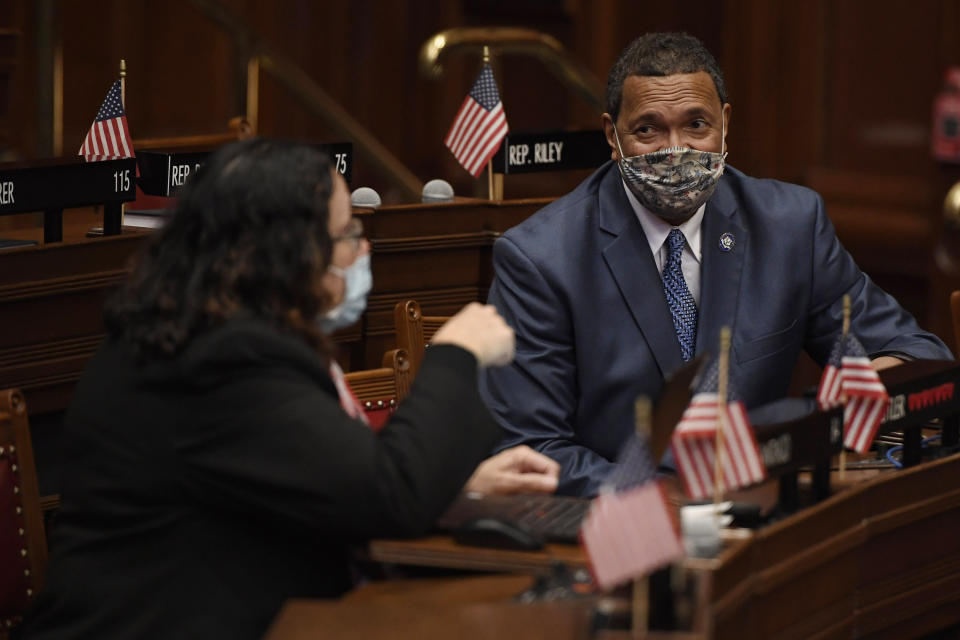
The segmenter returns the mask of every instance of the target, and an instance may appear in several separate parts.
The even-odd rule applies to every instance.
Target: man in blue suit
[[[638,394],[657,397],[665,376],[699,352],[717,353],[720,327],[732,327],[731,380],[748,409],[785,396],[798,355],[804,349],[822,366],[842,328],[843,295],[852,299],[851,329],[880,368],[913,358],[952,358],[942,341],[919,328],[913,318],[865,275],[838,241],[819,195],[809,189],[772,180],[753,179],[724,164],[731,110],[717,62],[698,40],[685,34],[647,34],[628,46],[610,72],[603,125],[613,158],[571,192],[507,232],[494,245],[495,278],[488,297],[516,332],[516,358],[511,366],[487,370],[480,384],[487,403],[506,433],[504,447],[525,443],[561,463],[560,494],[593,496],[612,467],[620,446],[633,428],[632,407]]]

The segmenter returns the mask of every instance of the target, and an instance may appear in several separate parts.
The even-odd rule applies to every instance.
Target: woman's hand
[[[501,366],[513,360],[515,341],[514,332],[505,322],[493,306],[472,302],[452,317],[437,331],[432,340],[431,344],[453,344],[471,351],[476,357],[480,366]]]
[[[557,488],[560,465],[549,457],[539,453],[524,445],[520,445],[503,451],[483,461],[477,468],[464,487],[464,491],[488,494],[544,493],[553,493]]]

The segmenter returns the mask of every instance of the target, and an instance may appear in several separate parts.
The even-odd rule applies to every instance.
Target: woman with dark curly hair
[[[383,430],[376,434],[343,411],[350,406],[324,330],[353,321],[362,310],[369,285],[369,246],[353,220],[346,186],[324,155],[307,146],[257,139],[231,145],[213,154],[181,194],[175,215],[150,243],[106,311],[108,338],[89,364],[77,388],[66,419],[64,487],[48,582],[23,630],[24,638],[260,637],[284,600],[293,597],[335,597],[351,587],[350,545],[372,536],[413,535],[427,531],[501,435],[477,393],[477,367],[507,363],[513,356],[513,333],[491,307],[470,304],[436,334],[410,395]],[[527,466],[547,490],[555,487],[556,465],[520,453],[526,463],[488,461],[470,482],[496,489],[492,476]]]

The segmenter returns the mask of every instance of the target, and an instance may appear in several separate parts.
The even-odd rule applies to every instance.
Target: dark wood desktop
[[[916,637],[960,622],[960,453],[899,471],[848,471],[842,484],[833,476],[834,494],[828,499],[756,531],[739,530],[726,539],[724,549],[716,559],[684,559],[683,565],[696,590],[696,609],[692,631],[708,637],[746,639],[833,637]],[[582,551],[576,545],[550,545],[542,552],[526,552],[467,547],[455,544],[449,536],[435,535],[417,540],[375,540],[368,546],[371,559],[393,563],[494,571],[540,573],[554,560],[581,567],[586,562]],[[766,491],[774,495],[777,489],[771,484]]]
[[[515,596],[530,587],[534,580],[528,575],[502,574],[450,579],[409,579],[375,583],[359,587],[339,601],[293,600],[286,604],[265,636],[266,640],[310,640],[323,637],[345,637],[426,640],[436,638],[482,639],[521,638],[552,640],[573,640],[577,639],[610,640],[635,637],[625,631],[591,633],[591,621],[597,598],[589,598],[573,601],[521,604],[512,601]],[[650,640],[706,640],[706,635],[686,632],[652,632],[642,636]]]

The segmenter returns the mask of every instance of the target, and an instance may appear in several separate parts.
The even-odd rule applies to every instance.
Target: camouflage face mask
[[[701,151],[685,147],[674,147],[632,157],[624,157],[615,126],[614,132],[620,158],[619,167],[623,181],[643,206],[670,224],[680,224],[691,216],[713,193],[724,170],[726,154]]]

